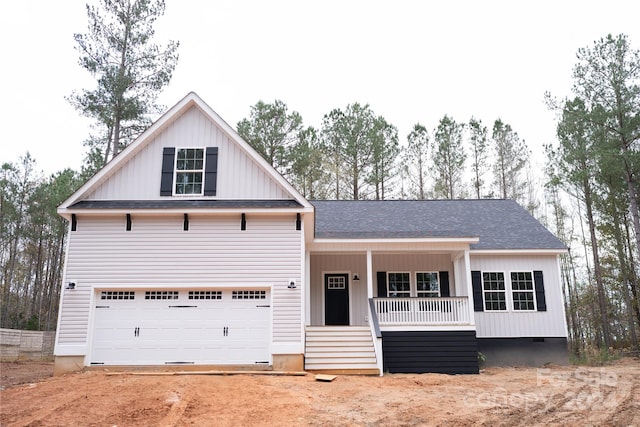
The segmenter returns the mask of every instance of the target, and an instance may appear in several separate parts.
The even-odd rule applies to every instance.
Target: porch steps
[[[330,371],[336,373],[348,373],[379,374],[371,332],[369,326],[307,326],[306,331],[305,362],[305,370],[316,371]]]

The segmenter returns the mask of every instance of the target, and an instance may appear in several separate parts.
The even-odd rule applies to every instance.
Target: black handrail
[[[378,318],[373,298],[369,298],[369,304],[371,321],[373,322],[373,325],[376,336],[376,338],[382,338],[382,335],[380,330]]]

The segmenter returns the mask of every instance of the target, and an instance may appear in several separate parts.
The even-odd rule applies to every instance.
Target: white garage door
[[[268,290],[246,290],[242,289],[216,290],[162,290],[97,291],[94,315],[94,326],[91,365],[154,365],[177,364],[269,364],[270,322],[270,296]]]

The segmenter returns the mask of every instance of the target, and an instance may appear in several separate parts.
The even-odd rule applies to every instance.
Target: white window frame
[[[441,285],[440,276],[438,271],[415,271],[415,293],[416,297],[428,298],[439,297],[441,296]],[[420,274],[435,274],[438,290],[437,288],[437,292],[431,291],[425,291],[418,289],[419,284],[418,275]],[[429,296],[420,296],[419,293],[425,293],[432,294]]]
[[[507,282],[507,277],[509,277],[505,271],[494,270],[490,271],[481,271],[481,281],[483,301],[483,311],[487,312],[491,312],[502,313],[509,312],[510,301],[509,294],[510,282],[511,281]],[[490,292],[503,292],[505,297],[505,310],[495,309],[487,309],[486,298],[486,293]],[[485,290],[485,282],[484,275],[485,273],[492,274],[490,273],[502,274],[503,278],[504,290],[491,290],[493,289]]]
[[[511,300],[509,305],[512,311],[517,312],[537,312],[537,307],[535,282],[534,278],[533,271],[527,270],[513,270],[509,272],[509,294]],[[513,281],[511,275],[515,273],[515,274],[522,273],[528,274],[530,275],[532,290],[513,290]],[[515,304],[514,292],[524,292],[532,294],[533,305],[533,309],[516,309]]]
[[[204,194],[205,181],[206,161],[206,147],[177,147],[175,151],[174,159],[173,174],[173,180],[172,195],[180,197],[184,197],[203,196]],[[202,177],[201,184],[201,189],[200,193],[177,193],[177,184],[178,186],[177,177],[178,173],[201,173]],[[190,169],[178,170],[177,168],[178,156],[179,152],[184,150],[202,150],[203,157],[202,162],[202,169]]]
[[[410,298],[412,295],[412,291],[414,287],[412,286],[411,273],[410,271],[393,271],[391,272],[387,272],[387,296],[391,298]],[[409,281],[409,288],[408,292],[406,291],[399,291],[403,295],[397,296],[391,296],[392,292],[390,288],[390,274],[407,274]],[[397,290],[393,292],[398,293]]]

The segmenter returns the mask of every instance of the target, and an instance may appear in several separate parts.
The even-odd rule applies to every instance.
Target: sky
[[[432,130],[445,114],[462,123],[474,116],[490,129],[497,117],[509,124],[527,142],[539,167],[544,162],[543,145],[555,141],[556,116],[545,106],[545,91],[561,99],[571,95],[572,73],[578,50],[609,34],[627,34],[634,49],[640,49],[640,4],[637,0],[579,1],[570,0],[504,1],[485,0],[377,1],[335,0],[284,1],[166,0],[166,14],[157,21],[155,42],[162,45],[169,40],[180,41],[180,58],[170,84],[161,92],[158,102],[169,108],[193,90],[234,128],[256,102],[285,101],[290,111],[299,111],[306,126],[320,127],[323,115],[335,108],[344,108],[351,103],[369,104],[373,111],[397,127],[402,144],[416,122]],[[87,32],[86,0],[3,1],[0,6],[0,39],[3,43],[0,73],[0,162],[15,162],[28,151],[35,158],[37,167],[47,175],[67,168],[80,169],[85,152],[83,142],[91,132],[91,120],[81,117],[65,99],[71,92],[94,88],[95,81],[79,64],[73,34]]]

